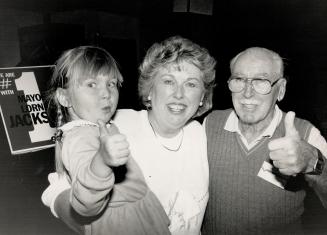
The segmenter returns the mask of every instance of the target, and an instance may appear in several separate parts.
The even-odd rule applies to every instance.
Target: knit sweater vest
[[[303,176],[296,177],[296,182],[301,184],[294,190],[285,190],[270,183],[257,176],[258,173],[264,161],[269,161],[269,151],[267,145],[270,140],[285,136],[284,120],[285,114],[283,112],[283,118],[271,138],[266,137],[261,140],[256,146],[249,150],[245,147],[237,133],[226,131],[224,127],[232,109],[221,111],[215,111],[208,115],[206,123],[206,130],[208,142],[208,152],[210,183],[209,190],[210,194],[202,229],[202,235],[231,234],[259,234],[276,233],[280,234],[285,228],[300,224],[299,221],[304,209],[303,201],[305,196],[305,181]],[[295,117],[295,126],[301,137],[307,140],[309,134],[312,126],[309,122]]]

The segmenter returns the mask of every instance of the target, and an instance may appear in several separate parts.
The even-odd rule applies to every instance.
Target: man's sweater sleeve
[[[327,208],[327,163],[324,164],[326,164],[321,175],[310,175],[306,174],[306,179],[311,187],[312,187],[320,199],[324,207]],[[326,163],[327,159],[327,145],[326,141],[317,128],[313,127],[311,130],[308,140],[308,143],[317,148],[324,157]]]

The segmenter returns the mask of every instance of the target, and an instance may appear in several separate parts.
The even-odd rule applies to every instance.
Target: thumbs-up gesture
[[[105,164],[111,167],[115,167],[126,164],[128,160],[130,152],[129,149],[129,145],[124,134],[119,133],[117,128],[113,125],[108,129],[103,121],[99,120],[98,123],[100,131],[100,149],[99,151],[103,153],[101,155]]]
[[[301,172],[308,172],[312,170],[313,166],[312,162],[317,158],[315,153],[316,149],[301,138],[299,134],[294,125],[295,112],[288,112],[285,117],[284,123],[286,132],[285,131],[285,136],[277,139],[275,139],[269,142],[268,147],[270,151],[270,158],[273,162],[274,166],[279,169],[280,172],[285,175],[295,175]]]

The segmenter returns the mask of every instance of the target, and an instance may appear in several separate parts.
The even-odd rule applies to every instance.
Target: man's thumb
[[[100,136],[104,136],[109,135],[109,132],[107,128],[105,123],[101,120],[98,120],[97,122],[99,126],[100,134]]]
[[[285,126],[285,136],[296,136],[296,137],[298,136],[298,132],[295,127],[294,125],[295,113],[291,111],[286,114],[284,122]]]

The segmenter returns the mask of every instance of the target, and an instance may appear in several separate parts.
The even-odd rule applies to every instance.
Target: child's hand
[[[100,131],[100,150],[102,150],[104,154],[102,154],[103,160],[105,164],[111,167],[115,167],[126,164],[128,160],[130,152],[129,149],[129,144],[126,139],[125,135],[118,133],[113,133],[115,134],[110,133],[105,124],[103,121],[99,120],[98,122]]]

